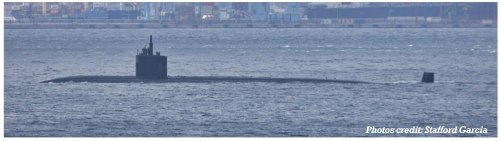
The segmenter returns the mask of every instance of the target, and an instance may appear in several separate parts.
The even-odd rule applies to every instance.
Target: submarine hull
[[[348,80],[326,79],[300,78],[280,78],[258,77],[234,77],[228,76],[226,77],[222,76],[218,77],[208,76],[178,76],[170,77],[162,79],[153,79],[141,78],[133,76],[72,76],[68,77],[65,77],[48,80],[41,83],[53,83],[76,82],[103,83],[200,83],[223,82],[265,82],[286,83],[295,82],[318,83],[369,83],[371,82]]]
[[[165,56],[141,55],[137,55],[136,58],[136,77],[148,79],[155,78],[159,78],[159,79],[163,78],[167,78],[167,57]]]

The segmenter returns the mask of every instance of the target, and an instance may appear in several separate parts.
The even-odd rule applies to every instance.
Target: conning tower
[[[163,79],[167,78],[167,56],[162,56],[161,57],[160,52],[155,52],[157,53],[153,54],[153,48],[152,35],[150,35],[150,40],[149,47],[145,48],[147,47],[142,48],[141,52],[138,51],[138,53],[136,56],[136,77],[140,78],[153,79]]]

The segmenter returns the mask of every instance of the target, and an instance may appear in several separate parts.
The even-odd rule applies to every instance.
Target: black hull
[[[76,82],[103,83],[200,83],[223,82],[265,82],[286,83],[295,82],[318,83],[369,83],[371,82],[348,80],[322,79],[306,78],[280,78],[258,77],[233,77],[211,76],[178,76],[170,77],[163,79],[148,79],[138,78],[134,76],[71,76],[69,77],[58,78],[41,82],[44,83],[53,83]]]

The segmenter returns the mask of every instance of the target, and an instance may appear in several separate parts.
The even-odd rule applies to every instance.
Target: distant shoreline
[[[495,24],[491,25],[477,24],[457,24],[459,25],[436,23],[422,23],[400,24],[391,23],[369,24],[297,24],[291,24],[293,23],[285,24],[255,23],[214,23],[192,24],[176,24],[168,23],[170,24],[152,23],[13,23],[5,22],[4,27],[6,29],[76,29],[137,29],[146,28],[150,29],[173,28],[497,28]]]

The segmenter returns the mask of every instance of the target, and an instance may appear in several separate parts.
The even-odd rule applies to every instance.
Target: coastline
[[[412,23],[408,24],[386,23],[378,23],[356,24],[312,24],[306,23],[302,24],[298,23],[276,24],[264,23],[205,23],[199,24],[193,23],[187,24],[165,23],[101,23],[44,23],[46,22],[38,23],[14,23],[4,22],[4,29],[76,29],[74,28],[83,29],[130,29],[151,28],[155,29],[166,28],[497,28],[495,24],[491,25],[486,25],[478,23],[472,24],[456,24],[434,23]]]

